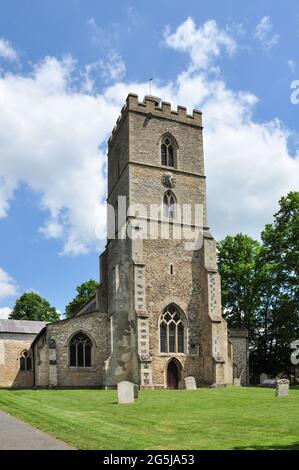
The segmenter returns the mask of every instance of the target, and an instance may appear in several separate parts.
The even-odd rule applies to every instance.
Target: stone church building
[[[38,321],[9,320],[5,319],[0,319],[0,387],[15,388],[29,388],[33,386],[34,382],[34,368],[31,345],[38,334],[46,325],[46,323]]]
[[[198,386],[234,384],[234,379],[241,379],[242,384],[248,384],[248,343],[247,332],[243,330],[228,331],[226,322],[222,316],[220,280],[216,263],[216,245],[208,226],[206,206],[206,181],[204,169],[202,114],[196,110],[189,116],[181,105],[174,111],[169,104],[151,96],[146,96],[143,102],[139,102],[137,95],[129,94],[108,143],[108,232],[106,248],[100,257],[100,284],[96,296],[71,318],[44,326],[34,339],[30,351],[34,369],[32,385],[39,387],[114,387],[119,381],[129,380],[145,388],[184,388],[184,377],[194,376]],[[181,217],[184,207],[191,208],[189,217]],[[201,218],[196,217],[196,206],[201,207]]]

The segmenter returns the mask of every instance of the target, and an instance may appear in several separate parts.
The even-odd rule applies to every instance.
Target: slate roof
[[[15,320],[5,319],[0,319],[0,333],[9,333],[38,334],[47,324],[46,322],[36,321]]]

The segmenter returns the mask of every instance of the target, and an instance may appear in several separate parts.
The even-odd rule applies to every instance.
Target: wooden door
[[[178,375],[179,375],[178,370],[178,368],[174,361],[170,361],[170,362],[167,369],[167,388],[174,389],[178,389],[178,384],[179,380]]]

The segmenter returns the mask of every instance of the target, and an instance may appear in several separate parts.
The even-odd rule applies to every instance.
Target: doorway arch
[[[179,388],[180,376],[180,365],[178,361],[173,358],[168,362],[166,371],[167,387],[169,389],[177,389]]]

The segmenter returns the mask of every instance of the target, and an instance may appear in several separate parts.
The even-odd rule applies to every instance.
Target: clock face
[[[173,176],[174,175],[168,174],[164,174],[162,178],[162,181],[163,185],[170,188],[174,188],[175,186],[175,180]]]

